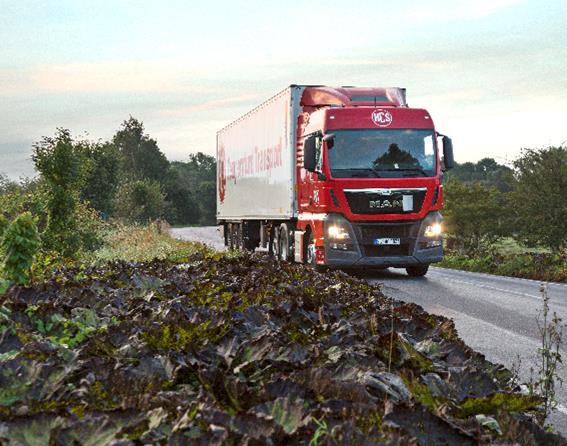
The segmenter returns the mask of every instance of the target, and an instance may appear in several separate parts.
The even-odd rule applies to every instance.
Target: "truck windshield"
[[[356,129],[354,130],[338,130],[331,132],[335,135],[333,147],[328,151],[331,173],[334,178],[373,177],[400,177],[423,176],[430,177],[436,174],[436,145],[433,130],[411,129]]]

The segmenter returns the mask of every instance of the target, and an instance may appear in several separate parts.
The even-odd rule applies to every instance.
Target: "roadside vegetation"
[[[131,117],[121,127],[110,141],[103,142],[74,137],[65,129],[58,129],[54,136],[44,137],[33,146],[32,159],[38,174],[36,178],[13,182],[0,174],[0,291],[5,290],[11,283],[24,284],[47,277],[53,271],[68,265],[131,256],[132,260],[139,260],[144,256],[161,258],[164,254],[180,248],[164,234],[154,237],[147,225],[153,221],[169,222],[163,224],[188,225],[214,224],[216,211],[215,181],[216,169],[214,158],[200,153],[190,155],[187,162],[169,162],[154,139],[145,133],[143,123]],[[134,236],[129,242],[135,245],[122,246],[120,236],[127,233]]]
[[[444,185],[445,203],[443,212],[446,226],[446,254],[441,266],[452,268],[548,281],[567,282],[567,147],[549,147],[535,150],[526,150],[508,167],[488,158],[475,163],[459,164],[445,175]]]
[[[564,445],[565,440],[539,427],[531,418],[538,414],[544,401],[538,393],[524,394],[516,386],[511,372],[491,363],[460,341],[451,320],[425,313],[419,306],[394,301],[363,281],[339,272],[321,274],[297,264],[279,263],[263,255],[217,253],[196,245],[148,262],[115,261],[83,268],[64,268],[48,281],[28,287],[15,286],[2,296],[0,308],[0,440],[7,444],[83,444],[87,438],[89,444],[312,444],[485,444]],[[162,237],[153,231],[141,237]]]

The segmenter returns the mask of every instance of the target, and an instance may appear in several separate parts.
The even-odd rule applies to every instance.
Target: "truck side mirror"
[[[307,170],[311,172],[315,172],[317,163],[317,159],[316,136],[314,135],[310,135],[304,140],[303,155],[303,167]]]
[[[445,170],[448,170],[453,168],[455,164],[453,152],[453,148],[452,141],[448,136],[442,135],[443,147],[443,151]]]
[[[330,149],[334,146],[334,142],[335,136],[334,134],[328,134],[324,136],[322,140],[327,143],[327,148]]]

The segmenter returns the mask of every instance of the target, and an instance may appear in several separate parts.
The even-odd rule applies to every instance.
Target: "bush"
[[[532,253],[534,252],[504,254],[493,252],[488,254],[475,256],[459,254],[458,252],[447,252],[439,266],[476,272],[482,272],[499,275],[526,278],[536,280],[559,282],[567,282],[567,252],[561,253]]]
[[[129,222],[144,224],[163,216],[166,206],[165,196],[158,182],[151,180],[137,180],[123,184],[120,188],[118,194],[118,203],[117,216]]]
[[[7,218],[4,216],[0,214],[0,240],[2,240],[4,232],[7,228],[9,226],[9,222]]]
[[[116,224],[106,233],[104,246],[94,253],[94,261],[113,261],[117,260],[134,261],[149,261],[155,259],[170,259],[179,256],[185,256],[205,248],[195,243],[186,242],[174,239],[168,235],[161,232],[156,225],[143,226]]]
[[[523,155],[513,163],[516,170],[517,184],[514,193],[514,212],[517,218],[514,227],[516,234],[516,238],[529,246],[546,246],[558,252],[563,248],[567,248],[567,232],[566,228],[567,216],[567,208],[565,202],[567,195],[567,147],[549,147],[544,149],[534,150],[524,150]]]
[[[17,284],[29,284],[31,276],[31,270],[35,256],[39,247],[39,237],[36,222],[30,212],[26,212],[17,217],[6,229],[2,241],[2,249],[5,254],[5,257],[2,266],[4,278]]]
[[[47,225],[48,218],[47,213],[47,203],[49,195],[44,181],[40,179],[35,179],[31,180],[27,179],[19,183],[12,183],[7,187],[0,190],[0,208],[4,216],[10,221],[15,219],[16,217],[24,212],[30,212],[36,218],[39,232],[42,232]]]
[[[506,195],[491,187],[487,187],[477,183],[470,185],[465,184],[455,178],[449,178],[444,188],[445,194],[444,212],[446,229],[451,246],[460,250],[469,255],[476,255],[486,252],[495,241],[508,233],[509,229],[507,212],[505,211],[506,203]]]

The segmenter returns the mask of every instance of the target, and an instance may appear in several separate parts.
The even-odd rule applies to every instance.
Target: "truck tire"
[[[269,235],[268,248],[269,256],[274,258],[279,259],[279,240],[278,242],[279,234],[277,228],[276,229],[273,225],[269,231]]]
[[[230,223],[229,226],[229,250],[243,250],[242,228],[241,224],[237,223]]]
[[[228,245],[227,245],[229,250],[231,251],[235,249],[234,238],[235,234],[234,233],[233,223],[229,223],[227,226],[227,230],[228,232],[227,237]]]
[[[421,277],[425,276],[428,271],[429,265],[430,264],[425,264],[427,265],[422,265],[416,266],[406,267],[406,271],[409,276],[414,277]]]
[[[278,241],[278,259],[285,261],[291,261],[293,257],[292,250],[290,243],[290,233],[288,225],[286,223],[282,223],[279,229],[279,235],[277,239]]]

